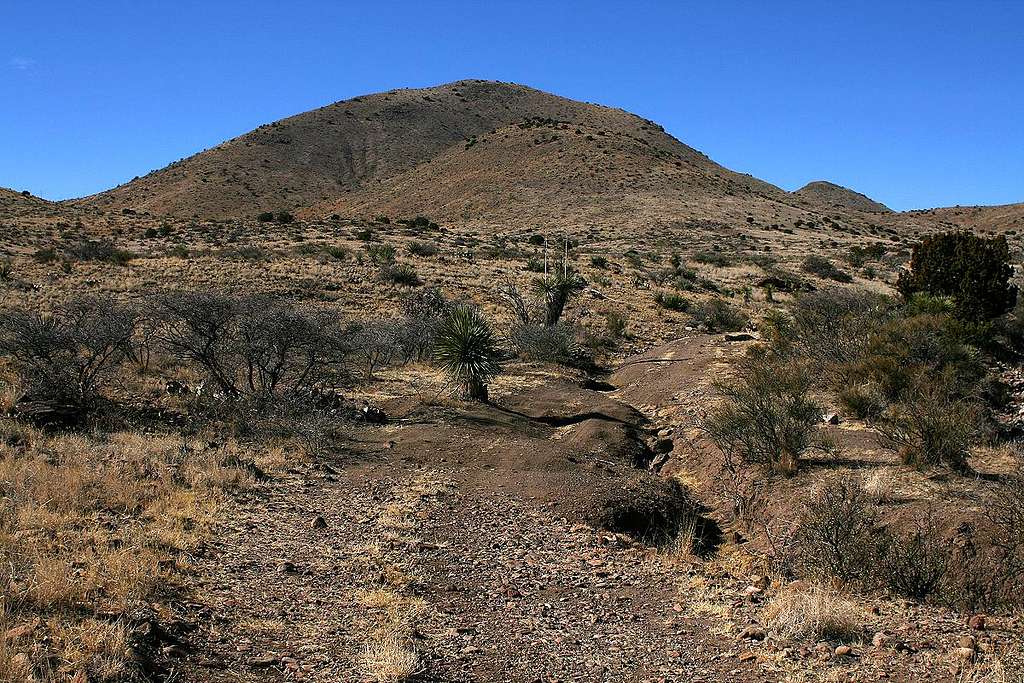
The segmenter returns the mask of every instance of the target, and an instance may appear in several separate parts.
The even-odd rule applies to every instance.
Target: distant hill
[[[751,224],[780,229],[800,225],[844,224],[848,230],[885,228],[899,233],[962,226],[977,229],[1011,229],[1024,221],[1019,206],[958,208],[898,213],[862,194],[827,181],[817,181],[791,193],[756,178],[729,170],[666,133],[660,125],[619,109],[571,100],[513,83],[466,80],[429,88],[397,90],[354,98],[275,122],[113,189],[61,205],[84,209],[212,219],[253,217],[262,212],[289,211],[309,220],[336,215],[355,218],[428,216],[436,220],[483,225],[549,225],[571,229],[595,225],[640,227],[697,220],[712,225]]]
[[[74,202],[86,207],[212,218],[255,215],[261,212],[287,210],[313,216],[357,212],[428,215],[449,219],[544,221],[564,217],[569,211],[602,216],[653,216],[743,219],[747,213],[781,221],[805,213],[789,193],[753,177],[729,171],[666,133],[661,126],[624,111],[563,98],[520,85],[487,81],[461,81],[431,88],[395,91],[355,98],[273,123],[121,186]]]
[[[818,204],[830,207],[839,207],[864,212],[890,213],[891,209],[884,205],[848,188],[826,181],[814,181],[797,190],[792,194]]]

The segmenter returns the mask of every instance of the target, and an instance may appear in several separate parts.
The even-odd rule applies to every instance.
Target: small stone
[[[40,623],[40,620],[37,618],[32,621],[9,629],[5,633],[3,639],[6,642],[10,642],[27,636],[33,633]]]
[[[986,619],[985,615],[981,614],[976,614],[971,616],[968,622],[969,627],[974,630],[978,630],[980,631],[985,630],[986,626]]]
[[[974,636],[970,635],[964,635],[959,638],[958,644],[960,648],[969,648],[973,650],[977,649],[977,642]]]
[[[739,661],[744,662],[752,660],[756,658],[756,654],[750,651],[746,651],[738,655]]]
[[[317,514],[311,521],[311,528],[316,529],[323,529],[327,527],[327,523],[323,516]]]
[[[845,645],[841,645],[835,648],[834,652],[836,656],[849,656],[852,652],[852,647]]]
[[[882,632],[878,632],[873,635],[872,642],[873,646],[877,648],[882,648],[886,646],[891,638],[886,633]]]
[[[751,577],[750,584],[762,590],[766,590],[770,584],[769,578],[766,576],[762,576],[756,575]]]
[[[277,569],[279,573],[295,573],[296,569],[295,565],[291,562],[287,561],[283,561],[279,563]]]
[[[279,661],[278,657],[271,655],[267,655],[252,660],[251,663],[253,667],[262,668],[270,667],[274,665]]]
[[[832,425],[836,425],[840,424],[840,418],[838,414],[833,412],[825,415],[823,419],[825,423]]]
[[[766,633],[762,628],[752,625],[747,627],[741,632],[740,637],[741,639],[762,640],[766,637]]]
[[[959,647],[954,650],[956,656],[960,659],[967,661],[973,661],[975,654],[975,650],[972,648]]]

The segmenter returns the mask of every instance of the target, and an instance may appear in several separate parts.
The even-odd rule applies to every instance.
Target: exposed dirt
[[[642,528],[660,515],[700,512],[674,477],[659,477],[639,468],[631,449],[645,449],[644,439],[699,407],[708,383],[743,345],[728,344],[716,336],[694,335],[635,358],[609,377],[616,390],[595,393],[564,378],[510,393],[498,392],[494,406],[425,402],[407,397],[387,403],[393,422],[383,427],[354,427],[344,448],[291,470],[234,504],[226,529],[200,561],[200,579],[177,618],[199,627],[187,637],[187,650],[170,653],[167,664],[185,680],[222,681],[305,680],[371,680],[364,659],[369,635],[400,593],[417,605],[410,620],[420,681],[592,681],[955,680],[963,664],[955,655],[957,640],[971,633],[962,617],[944,610],[873,598],[862,599],[864,635],[852,642],[849,654],[835,655],[836,643],[797,642],[757,632],[763,600],[777,587],[750,589],[754,570],[732,544],[716,547],[717,557],[705,561],[673,555]],[[1011,619],[993,619],[978,641],[1013,665],[1021,624]],[[669,470],[694,466],[678,425]],[[875,632],[887,635],[880,647],[870,643]],[[377,597],[384,588],[393,593],[386,605]]]

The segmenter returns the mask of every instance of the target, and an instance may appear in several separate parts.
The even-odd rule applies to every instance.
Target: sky
[[[54,199],[82,196],[109,188],[269,122],[339,100],[400,87],[423,87],[471,77],[517,82],[571,98],[620,107],[662,124],[671,134],[725,166],[793,190],[812,180],[825,179],[853,188],[898,210],[939,206],[1024,202],[1024,0],[733,1],[505,2],[500,0],[419,2],[114,0],[0,0],[0,185]]]

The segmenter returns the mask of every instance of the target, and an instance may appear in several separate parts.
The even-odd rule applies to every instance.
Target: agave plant
[[[500,372],[500,353],[495,336],[479,309],[468,305],[456,305],[449,309],[442,321],[437,334],[434,350],[436,359],[454,384],[458,386],[466,398],[487,402],[488,398],[487,382]]]

